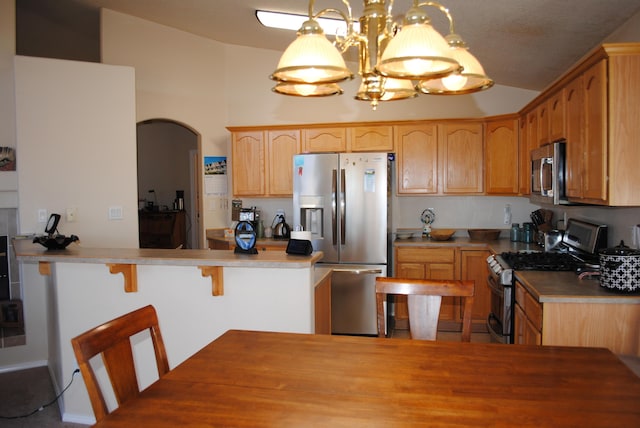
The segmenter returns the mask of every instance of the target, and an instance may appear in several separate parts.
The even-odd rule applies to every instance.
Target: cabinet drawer
[[[516,282],[516,301],[522,308],[526,315],[526,316],[535,328],[540,331],[542,330],[542,305],[536,301],[530,293],[520,284]]]
[[[455,263],[455,249],[451,248],[424,248],[406,247],[397,249],[397,262],[440,263]]]

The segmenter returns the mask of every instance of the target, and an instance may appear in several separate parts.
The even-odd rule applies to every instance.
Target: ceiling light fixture
[[[417,96],[418,91],[428,94],[450,95],[471,93],[489,88],[494,83],[485,73],[479,62],[469,51],[461,37],[455,33],[453,19],[448,10],[438,2],[421,2],[414,0],[412,6],[405,15],[401,25],[395,22],[392,15],[393,0],[364,0],[364,11],[357,23],[353,18],[350,5],[347,0],[341,0],[348,12],[331,8],[323,9],[314,15],[315,0],[309,0],[309,11],[302,23],[298,22],[297,37],[283,53],[276,69],[270,77],[277,82],[273,92],[296,96],[326,96],[344,93],[337,83],[354,78],[353,73],[347,68],[342,55],[351,47],[358,47],[358,72],[362,81],[355,99],[370,102],[374,111],[381,101],[405,99]],[[429,17],[422,7],[437,7],[448,18],[450,34],[445,38],[432,27]],[[331,28],[336,40],[333,44],[325,37],[324,20],[343,23],[343,31]],[[282,24],[269,24],[264,11],[257,11],[256,16],[266,25],[287,28]],[[340,16],[340,20],[323,18],[327,14]],[[275,13],[279,18],[288,14]],[[292,15],[300,20],[300,15]]]

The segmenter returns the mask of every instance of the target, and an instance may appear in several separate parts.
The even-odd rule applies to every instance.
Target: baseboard
[[[28,369],[45,366],[48,366],[48,360],[41,360],[39,361],[34,361],[30,362],[20,363],[13,365],[4,366],[0,367],[0,373],[6,373],[10,372],[23,370]]]
[[[91,426],[96,423],[96,419],[93,417],[89,417],[85,415],[81,415],[69,413],[70,412],[66,412],[62,414],[62,421],[66,423],[73,423],[87,425]]]

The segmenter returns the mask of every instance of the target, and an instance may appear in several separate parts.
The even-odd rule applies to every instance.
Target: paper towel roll
[[[308,240],[311,240],[311,232],[309,231],[291,231],[290,239]]]

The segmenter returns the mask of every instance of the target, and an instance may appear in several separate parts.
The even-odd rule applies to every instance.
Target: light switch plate
[[[123,219],[123,208],[120,206],[111,206],[113,207],[109,207],[108,215],[108,219],[111,220],[119,220]]]

